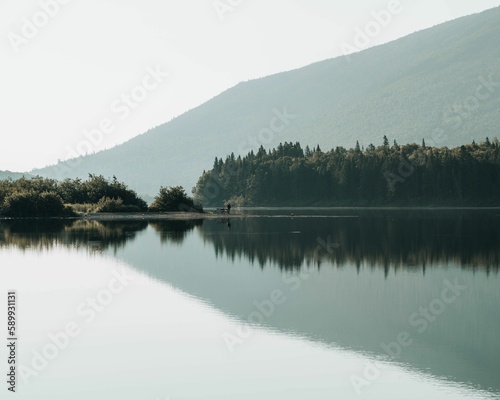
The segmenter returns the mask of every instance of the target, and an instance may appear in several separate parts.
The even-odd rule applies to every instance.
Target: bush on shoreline
[[[147,211],[148,207],[147,203],[137,195],[135,191],[128,189],[126,185],[118,181],[116,177],[111,180],[105,179],[104,177],[90,174],[87,182],[80,179],[67,179],[62,182],[36,177],[29,179],[23,178],[16,180],[6,180],[0,181],[0,214],[9,217],[51,217],[74,216],[78,213],[99,212],[142,212]]]
[[[192,198],[188,197],[183,187],[181,186],[167,188],[165,187],[161,187],[159,194],[156,196],[154,201],[149,208],[149,211],[156,212],[203,212],[203,207],[195,203]]]
[[[57,193],[51,192],[46,192],[38,193],[34,191],[25,191],[23,192],[15,192],[6,197],[1,208],[1,212],[8,217],[68,217],[75,216],[75,214],[71,208],[65,206],[62,199]]]
[[[137,212],[145,211],[138,206],[134,205],[124,205],[122,198],[114,198],[104,197],[99,200],[97,204],[94,212],[101,213],[118,213]]]
[[[0,215],[17,218],[60,217],[73,217],[79,214],[96,213],[137,213],[150,211],[155,212],[203,212],[203,207],[197,204],[189,197],[181,186],[166,188],[162,187],[151,207],[132,190],[128,189],[126,185],[118,181],[116,177],[109,181],[102,176],[90,175],[86,182],[79,179],[67,179],[62,182],[38,177],[30,179],[22,178],[16,181],[10,180],[0,181]]]

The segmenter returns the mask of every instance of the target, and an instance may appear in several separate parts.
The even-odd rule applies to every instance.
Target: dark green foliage
[[[370,145],[363,151],[358,147],[348,150],[340,147],[325,153],[317,146],[314,151],[302,152],[300,144],[284,143],[268,153],[261,151],[256,156],[251,153],[245,157],[236,159],[229,157],[201,176],[194,190],[196,200],[207,206],[218,206],[228,201],[236,204],[250,206],[304,206],[323,205],[327,206],[412,205],[473,205],[478,206],[491,205],[498,206],[500,201],[500,144],[496,139],[492,142],[487,140],[479,145],[473,144],[452,149],[423,146],[412,144],[400,146],[395,143],[391,148],[386,136],[381,147]]]
[[[9,217],[51,217],[72,216],[73,214],[71,210],[65,206],[60,196],[53,192],[45,192],[39,193],[32,190],[30,191],[14,192],[6,197],[3,203],[2,212]]]
[[[101,176],[91,175],[87,181],[67,179],[61,183],[55,180],[38,177],[27,179],[23,177],[17,180],[6,180],[0,181],[0,200],[1,212],[6,215],[19,217],[58,216],[69,214],[63,204],[96,204],[98,212],[131,212],[146,211],[148,207],[146,202],[137,196],[135,192],[127,188],[125,184],[118,181],[114,176],[112,180],[108,180]]]
[[[145,210],[135,205],[125,205],[121,198],[116,198],[102,197],[97,203],[95,212],[104,213],[108,213],[131,212],[136,212],[145,211]]]
[[[38,195],[34,192],[28,192],[24,191],[10,194],[4,199],[2,210],[5,215],[10,217],[14,217],[23,215],[27,217],[32,217],[36,216],[37,212],[37,199]]]
[[[202,207],[195,205],[194,200],[188,197],[184,189],[180,186],[167,188],[162,186],[159,193],[150,207],[150,211],[157,212],[201,212],[203,211]]]
[[[77,198],[77,203],[97,203],[104,197],[117,199],[121,199],[123,205],[136,206],[141,211],[147,211],[147,203],[137,196],[136,192],[129,189],[127,187],[124,183],[119,182],[114,175],[112,181],[110,181],[101,176],[93,175],[89,175],[89,179],[85,182],[81,182],[77,179],[73,181],[76,186],[77,192],[86,195],[82,198]]]
[[[108,213],[118,212],[123,205],[123,200],[119,198],[116,199],[107,197],[102,197],[97,203],[97,208],[96,212],[110,212]]]

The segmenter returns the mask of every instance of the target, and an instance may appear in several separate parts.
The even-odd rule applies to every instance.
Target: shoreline
[[[34,220],[53,220],[82,221],[144,221],[167,220],[182,220],[186,221],[212,219],[226,219],[245,218],[249,215],[239,214],[226,214],[204,213],[180,212],[161,212],[156,213],[93,213],[83,214],[72,217],[0,217],[0,221],[11,221]]]
[[[173,220],[187,221],[202,220],[233,219],[260,218],[303,218],[307,217],[322,218],[356,218],[360,216],[356,215],[310,215],[280,214],[245,214],[236,212],[231,214],[218,214],[209,209],[205,213],[187,212],[146,212],[142,213],[138,212],[130,213],[94,213],[82,214],[72,217],[0,217],[0,221],[19,220],[71,220],[94,221],[140,221]],[[276,207],[248,207],[241,209],[250,211],[269,210],[285,210],[289,211],[312,210],[365,211],[427,211],[431,212],[436,211],[500,211],[500,207],[286,207],[282,208]]]
[[[187,221],[198,220],[228,218],[242,218],[246,216],[242,214],[226,214],[183,212],[155,212],[150,213],[146,212],[147,213],[94,213],[81,216],[76,219],[92,221],[132,221],[137,220],[144,221],[167,220],[180,220]]]

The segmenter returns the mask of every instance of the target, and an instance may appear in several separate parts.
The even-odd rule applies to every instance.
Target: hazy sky
[[[442,22],[497,6],[499,0],[364,0],[352,1],[320,0],[6,0],[0,0],[0,95],[1,123],[0,170],[26,171],[65,159],[73,152],[94,152],[121,143],[198,105],[240,82],[299,67],[321,60],[342,55],[342,47],[355,46],[357,31],[369,29],[368,46],[377,45]],[[383,28],[374,13],[384,11]]]

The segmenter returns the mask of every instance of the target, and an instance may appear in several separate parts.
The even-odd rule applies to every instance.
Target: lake
[[[500,210],[250,209],[235,211],[243,218],[189,221],[115,222],[50,220],[46,221],[0,221],[0,322],[7,328],[7,291],[17,292],[17,398],[22,399],[336,399],[500,399]],[[4,345],[0,360],[6,372],[8,355]]]

